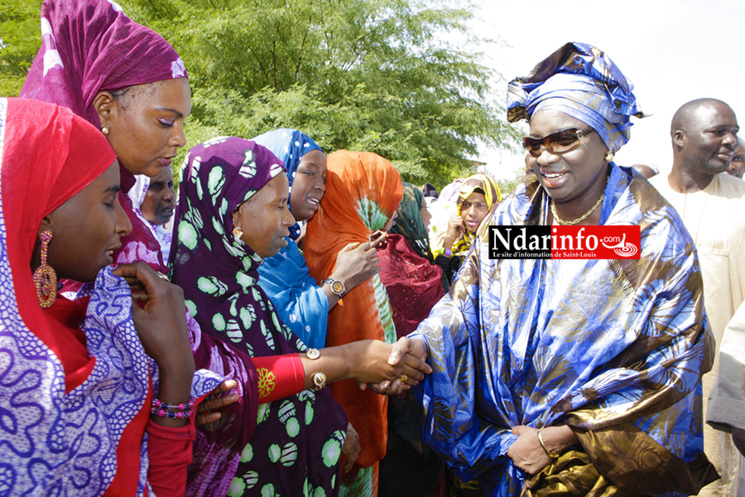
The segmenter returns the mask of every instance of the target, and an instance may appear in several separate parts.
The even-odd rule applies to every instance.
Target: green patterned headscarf
[[[424,204],[424,197],[422,191],[417,187],[411,183],[403,182],[403,198],[400,204],[399,215],[396,220],[396,224],[389,232],[399,234],[403,236],[411,247],[418,255],[431,261],[434,261],[429,245],[428,231],[423,222],[420,211]]]

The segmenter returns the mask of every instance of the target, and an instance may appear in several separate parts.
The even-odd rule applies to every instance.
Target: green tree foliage
[[[514,146],[515,132],[498,118],[505,114],[501,105],[496,103],[491,86],[500,77],[481,63],[481,55],[461,47],[478,46],[466,29],[472,6],[451,7],[448,0],[143,0],[119,0],[127,15],[156,30],[172,43],[186,63],[193,91],[193,110],[188,129],[189,146],[219,134],[251,137],[278,127],[302,128],[327,151],[341,149],[375,151],[398,166],[404,179],[416,183],[431,182],[440,187],[456,177],[466,175],[480,142],[490,146]],[[40,43],[38,23],[39,1],[0,0],[0,15],[4,21],[0,35],[9,46],[0,52],[2,94],[13,95],[21,89],[16,79],[27,70]],[[7,18],[11,24],[7,29],[15,34],[5,36]],[[5,79],[6,65],[11,78]]]
[[[305,130],[326,150],[344,149],[373,151],[393,161],[406,180],[418,183],[429,181],[441,186],[466,173],[471,163],[466,157],[476,156],[479,141],[491,146],[512,145],[514,132],[499,119],[504,109],[494,101],[490,85],[498,76],[480,63],[480,54],[468,52],[454,45],[477,46],[466,31],[466,22],[471,16],[469,8],[453,8],[441,3],[393,0],[151,0],[129,0],[130,15],[159,31],[173,44],[187,64],[193,88],[193,117],[189,140],[201,140],[217,133],[250,137],[281,126]]]
[[[29,68],[39,48],[41,42],[39,13],[42,0],[0,0],[0,96],[15,96],[19,94]]]

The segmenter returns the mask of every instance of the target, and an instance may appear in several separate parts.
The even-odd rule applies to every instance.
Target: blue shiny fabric
[[[513,122],[523,119],[528,119],[537,112],[549,109],[558,110],[584,122],[596,131],[610,151],[615,152],[629,140],[632,115],[639,118],[645,117],[633,93],[633,85],[608,56],[595,47],[582,43],[568,43],[537,65],[530,75],[515,79],[509,83],[507,101],[508,121]]]
[[[288,246],[282,249],[277,255],[267,258],[259,268],[259,284],[271,299],[281,319],[309,348],[321,348],[325,347],[329,307],[327,295],[310,275],[306,262],[297,245],[293,240],[288,240]]]
[[[681,488],[698,477],[695,461],[703,459],[700,375],[711,367],[714,343],[704,311],[701,274],[694,246],[678,215],[648,183],[627,169],[612,164],[601,215],[601,225],[641,225],[641,255],[639,260],[490,260],[487,239],[475,244],[450,291],[412,335],[426,340],[433,372],[415,390],[426,410],[424,440],[467,480],[477,476],[485,496],[519,496],[527,477],[506,454],[517,437],[510,430],[519,424],[534,427],[569,424],[583,443],[571,450],[586,451],[594,467],[635,465],[633,456],[614,459],[612,444],[588,448],[579,433],[618,434],[630,432],[690,470],[691,475],[681,475]],[[492,225],[538,225],[546,223],[546,194],[532,178],[501,203],[490,220]],[[568,472],[559,475],[568,481],[575,477]],[[667,495],[685,495],[671,488]],[[643,486],[644,478],[635,478]]]

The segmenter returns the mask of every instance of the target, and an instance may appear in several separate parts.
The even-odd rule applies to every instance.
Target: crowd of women
[[[252,139],[220,136],[189,149],[174,194],[171,161],[185,144],[184,123],[192,110],[186,65],[162,36],[130,20],[115,3],[105,0],[45,0],[41,10],[43,43],[19,98],[0,98],[0,383],[1,495],[258,495],[262,496],[401,495],[692,495],[718,477],[702,452],[700,376],[710,368],[712,350],[694,245],[676,213],[640,175],[613,162],[613,154],[629,139],[630,116],[643,117],[627,79],[605,54],[586,44],[567,44],[510,86],[509,120],[528,119],[531,135],[524,139],[532,174],[504,200],[495,182],[483,174],[461,179],[437,193],[404,182],[391,162],[373,153],[338,150],[326,155],[311,137],[296,129],[273,130]],[[642,226],[639,260],[490,260],[485,232],[490,224],[523,225],[580,224]]]

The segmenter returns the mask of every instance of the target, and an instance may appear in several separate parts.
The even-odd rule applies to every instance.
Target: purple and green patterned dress
[[[293,353],[304,350],[305,346],[279,318],[271,301],[258,285],[258,267],[263,261],[252,249],[234,237],[232,214],[244,201],[248,200],[273,178],[285,172],[281,161],[265,148],[248,140],[222,137],[199,145],[190,150],[181,178],[172,275],[172,281],[183,288],[190,313],[199,323],[203,331],[230,343],[238,349],[255,357]],[[256,429],[250,441],[243,447],[237,471],[228,492],[230,496],[252,495],[267,496],[335,495],[338,487],[338,463],[345,437],[347,422],[346,414],[327,389],[316,392],[308,390],[282,400],[259,405]]]

